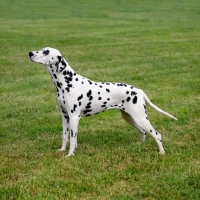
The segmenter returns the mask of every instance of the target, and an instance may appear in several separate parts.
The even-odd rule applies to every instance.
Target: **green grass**
[[[138,1],[118,0],[85,1],[59,0],[55,1],[49,0],[22,1],[0,0],[0,47],[0,152],[0,199],[111,199],[115,200],[128,199],[170,199],[199,199],[200,193],[200,141],[199,137],[200,123],[200,73],[199,69],[200,57],[200,4],[198,0],[163,1],[149,0]],[[169,112],[178,118],[177,122],[165,117],[148,107],[149,118],[152,124],[162,135],[166,155],[162,156],[157,153],[157,145],[149,135],[144,143],[140,143],[140,133],[122,120],[119,111],[113,110],[105,112],[90,118],[82,118],[79,128],[78,145],[75,157],[65,158],[66,152],[62,153],[56,151],[61,145],[61,116],[57,105],[55,88],[45,68],[29,61],[28,52],[32,50],[38,50],[46,46],[58,48],[72,67],[80,74],[96,81],[124,82],[142,88],[156,105]]]

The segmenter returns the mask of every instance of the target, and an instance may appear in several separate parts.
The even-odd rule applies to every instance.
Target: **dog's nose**
[[[29,52],[29,57],[33,56],[35,55],[31,52]]]

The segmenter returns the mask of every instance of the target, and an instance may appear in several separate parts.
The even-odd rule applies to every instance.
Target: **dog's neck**
[[[54,75],[58,76],[61,75],[61,76],[66,74],[62,72],[66,71],[68,75],[70,73],[75,73],[74,71],[69,65],[63,57],[59,62],[55,64],[51,64],[46,66],[50,74],[56,76]]]
[[[53,65],[48,65],[47,68],[56,87],[58,94],[62,92],[63,94],[63,89],[67,90],[68,92],[70,91],[71,83],[70,83],[73,79],[73,77],[77,75],[76,73],[69,65],[65,60],[64,57],[61,62]]]

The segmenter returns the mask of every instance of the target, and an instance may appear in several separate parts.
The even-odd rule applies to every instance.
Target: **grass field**
[[[101,0],[96,1],[50,0],[23,0],[19,1],[1,0],[0,5],[0,112],[0,199],[49,199],[103,199],[124,200],[128,199],[153,200],[161,199],[172,200],[197,200],[200,196],[200,73],[200,0],[161,1],[153,0],[136,1],[132,0]],[[79,127],[78,146],[75,157],[65,158],[66,152],[56,152],[61,146],[61,117],[56,98],[56,91],[49,75],[44,66],[35,64],[29,61],[28,52],[32,50],[38,50],[46,46],[58,48],[77,73],[97,81],[123,82],[142,88],[156,105],[178,118],[177,122],[170,119],[160,114],[148,107],[149,118],[152,124],[162,135],[166,156],[159,155],[156,143],[149,135],[144,143],[140,143],[140,134],[122,119],[118,110],[113,110],[102,113],[89,118],[82,118]]]

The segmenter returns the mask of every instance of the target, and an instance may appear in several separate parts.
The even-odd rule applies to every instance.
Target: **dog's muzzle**
[[[31,57],[35,55],[31,52],[29,52],[29,56],[30,60],[34,62],[32,59],[33,58]]]

